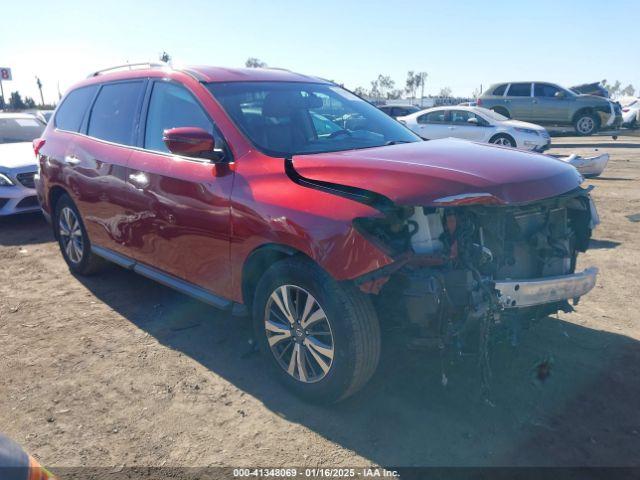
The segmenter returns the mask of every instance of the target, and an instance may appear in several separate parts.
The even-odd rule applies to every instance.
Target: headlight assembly
[[[11,179],[7,176],[4,174],[0,173],[0,187],[11,186],[15,185]]]
[[[519,132],[528,134],[533,135],[539,135],[539,132],[535,130],[526,128],[516,127],[515,126],[515,130]]]

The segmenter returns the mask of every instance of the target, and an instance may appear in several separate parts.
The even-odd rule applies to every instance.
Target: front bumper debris
[[[498,302],[504,308],[519,308],[545,304],[581,297],[590,291],[595,286],[598,269],[593,266],[581,272],[560,276],[535,279],[511,280],[495,282],[495,288],[498,292]]]

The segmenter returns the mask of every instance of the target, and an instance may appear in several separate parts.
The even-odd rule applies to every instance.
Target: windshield
[[[34,117],[26,116],[25,117],[9,118],[0,118],[0,144],[8,143],[29,142],[36,138],[40,137],[45,128],[45,124]]]
[[[392,144],[422,141],[418,137],[402,125],[372,105],[336,85],[292,82],[232,82],[228,83],[211,83],[207,86],[229,115],[255,146],[269,155],[287,157],[298,154],[318,153],[375,147]]]

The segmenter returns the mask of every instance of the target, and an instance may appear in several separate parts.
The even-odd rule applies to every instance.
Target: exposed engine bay
[[[420,337],[447,343],[468,331],[475,331],[485,323],[495,324],[540,318],[558,311],[571,312],[570,300],[577,304],[579,297],[593,288],[597,272],[595,268],[575,273],[577,255],[588,248],[592,230],[599,221],[587,189],[579,188],[556,197],[521,205],[500,205],[464,202],[440,207],[400,207],[387,213],[384,218],[360,218],[353,223],[362,234],[389,252],[396,262],[356,280],[363,291],[378,295],[380,302],[387,300],[397,308],[405,308],[406,328]]]

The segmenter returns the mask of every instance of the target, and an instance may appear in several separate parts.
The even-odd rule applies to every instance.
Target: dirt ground
[[[0,430],[16,440],[45,465],[52,467],[87,466],[375,466],[489,466],[516,465],[559,466],[631,466],[640,464],[640,299],[640,225],[628,217],[640,214],[640,138],[564,138],[555,139],[553,153],[591,153],[595,148],[612,155],[603,177],[589,181],[602,219],[588,253],[581,256],[579,267],[595,264],[601,271],[596,288],[580,302],[575,313],[546,319],[520,336],[517,348],[503,341],[492,349],[491,406],[481,395],[475,356],[448,357],[442,366],[438,353],[408,351],[385,343],[381,365],[372,382],[361,393],[335,407],[309,406],[291,395],[269,376],[264,357],[250,353],[248,320],[236,319],[139,276],[115,267],[97,277],[77,278],[70,274],[43,219],[38,214],[0,220]],[[547,360],[552,372],[545,382],[536,381],[535,366]],[[446,387],[441,382],[443,371],[448,379]]]

